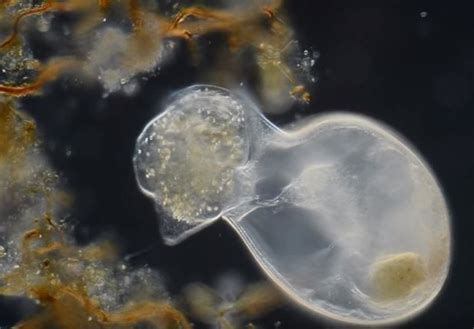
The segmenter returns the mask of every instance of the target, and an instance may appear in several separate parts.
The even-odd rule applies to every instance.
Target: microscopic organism
[[[263,270],[289,297],[302,306],[325,318],[356,324],[380,324],[395,323],[419,313],[438,295],[447,276],[450,259],[450,234],[449,213],[441,190],[431,170],[414,148],[394,131],[382,124],[360,115],[336,113],[309,118],[284,129],[280,129],[267,120],[248,98],[225,89],[206,85],[196,85],[180,91],[172,97],[162,112],[147,125],[137,140],[134,162],[137,181],[142,191],[154,200],[162,221],[161,231],[166,243],[174,245],[220,218],[233,227]]]

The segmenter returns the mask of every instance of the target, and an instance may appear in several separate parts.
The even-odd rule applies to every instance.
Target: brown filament
[[[44,84],[50,81],[55,79],[63,70],[72,66],[78,62],[71,60],[63,59],[51,62],[41,71],[35,81],[25,84],[17,86],[13,85],[14,86],[0,84],[0,94],[6,94],[10,96],[19,97],[24,96],[38,92],[42,88]]]
[[[12,44],[16,38],[19,29],[19,25],[23,18],[34,15],[38,15],[48,11],[54,8],[54,5],[49,1],[40,6],[27,9],[21,12],[15,17],[12,29],[12,33],[2,42],[0,44],[0,49],[4,48]]]
[[[135,32],[143,30],[142,29],[144,24],[141,10],[139,6],[138,0],[129,0],[128,5],[128,7],[129,17],[133,27],[133,29]]]
[[[104,13],[106,12],[110,4],[110,0],[98,0],[99,6],[101,12]]]

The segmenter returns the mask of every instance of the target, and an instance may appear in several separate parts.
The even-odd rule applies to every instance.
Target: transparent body
[[[138,139],[134,162],[137,180],[142,191],[154,199],[162,221],[162,234],[167,244],[175,244],[221,217],[235,229],[265,273],[292,299],[309,310],[326,318],[356,324],[383,324],[399,322],[423,310],[438,294],[447,275],[450,256],[450,238],[449,215],[442,193],[430,169],[403,139],[385,126],[362,116],[339,113],[310,118],[282,131],[265,119],[250,101],[218,87],[199,85],[184,89],[171,98],[165,110],[147,125]]]

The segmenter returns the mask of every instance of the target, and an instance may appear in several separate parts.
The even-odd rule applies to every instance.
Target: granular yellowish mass
[[[373,272],[371,276],[371,282],[375,297],[385,300],[391,300],[405,297],[424,281],[426,277],[425,267],[419,255],[412,252],[403,253],[390,255],[376,262],[373,266]]]
[[[240,105],[220,91],[203,89],[194,94],[188,94],[169,106],[173,111],[166,110],[148,126],[139,138],[136,160],[136,164],[140,174],[143,189],[154,195],[156,199],[160,200],[162,209],[169,215],[179,221],[215,217],[222,211],[226,204],[234,196],[234,171],[244,160],[246,140],[243,135],[245,119]],[[210,95],[213,95],[212,101],[208,100]]]

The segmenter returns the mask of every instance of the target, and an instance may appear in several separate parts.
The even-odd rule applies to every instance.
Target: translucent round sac
[[[416,152],[402,138],[385,126],[362,116],[338,113],[311,118],[285,130],[280,130],[265,119],[250,101],[218,87],[198,85],[182,90],[171,99],[164,111],[147,125],[138,139],[134,162],[138,184],[145,193],[153,198],[161,215],[163,237],[168,244],[175,244],[221,217],[235,229],[265,273],[292,299],[314,313],[329,319],[355,324],[393,324],[407,319],[425,309],[438,294],[447,276],[450,259],[450,228],[448,211],[441,191],[431,171]]]

